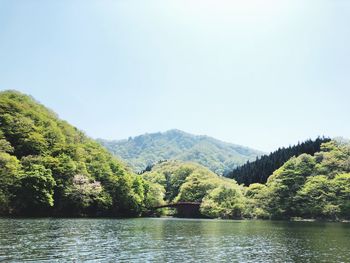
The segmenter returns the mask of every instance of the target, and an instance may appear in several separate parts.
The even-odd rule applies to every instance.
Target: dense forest
[[[236,211],[241,205],[241,198],[243,198],[243,187],[238,185],[235,181],[221,176],[219,176],[208,169],[198,164],[173,160],[171,161],[162,162],[154,166],[151,171],[146,172],[142,175],[145,180],[153,182],[159,186],[163,194],[164,203],[189,202],[201,202],[201,212],[203,216],[212,217],[222,217],[225,215],[229,215],[233,218],[242,216],[239,214],[231,213]],[[229,203],[222,199],[222,204],[215,201],[215,193],[220,196],[227,192],[230,196]]]
[[[256,183],[251,185],[245,190],[247,214],[254,217],[281,218],[299,217],[308,218],[329,218],[331,219],[350,218],[350,144],[339,141],[330,141],[321,145],[321,151],[316,153],[312,156],[308,154],[303,154],[297,157],[293,157],[271,175],[265,185]]]
[[[350,219],[350,142],[345,140],[332,140],[320,138],[314,141],[309,141],[287,149],[281,149],[270,155],[259,159],[251,173],[253,177],[268,158],[273,162],[273,171],[263,169],[267,182],[260,177],[247,187],[241,182],[218,175],[200,164],[173,160],[160,162],[141,174],[135,174],[98,143],[89,138],[76,128],[59,119],[56,114],[28,96],[15,91],[0,92],[0,215],[13,216],[143,216],[153,207],[169,203],[183,201],[200,203],[200,213],[204,216],[212,218],[243,218],[288,219],[295,217],[325,219]]]
[[[30,97],[15,91],[5,91],[0,93],[0,215],[26,215],[87,216],[135,216],[141,214],[150,200],[156,200],[152,195],[152,185],[147,184],[141,177],[134,174],[96,142],[90,139],[77,129],[66,122],[59,119],[56,114],[46,108]]]
[[[273,152],[268,155],[264,155],[258,158],[253,162],[249,162],[249,161],[245,164],[236,168],[232,171],[225,174],[226,177],[234,179],[240,184],[243,184],[247,186],[253,183],[266,183],[267,179],[274,171],[280,167],[293,156],[298,156],[304,153],[312,155],[320,150],[321,144],[331,140],[328,138],[318,138],[315,140],[308,140],[293,146],[290,146],[286,148],[280,148]]]
[[[149,182],[156,183],[162,187],[162,191],[164,194],[164,201],[169,202],[186,201],[201,202],[206,193],[221,184],[228,184],[232,183],[236,185],[236,181],[219,176],[208,169],[198,164],[173,160],[169,161],[161,162],[153,167],[151,171],[142,174],[143,178]]]
[[[98,141],[110,151],[118,157],[126,161],[134,171],[138,173],[144,170],[147,166],[152,165],[162,160],[178,160],[198,163],[208,168],[212,171],[221,175],[246,162],[255,160],[257,156],[263,155],[262,152],[238,145],[228,143],[206,136],[196,136],[176,129],[164,132],[145,134],[130,138],[126,140],[115,141],[111,141],[99,139]]]
[[[144,178],[160,185],[166,202],[177,201],[201,201],[200,211],[205,216],[215,218],[251,218],[274,219],[287,219],[294,217],[325,219],[350,219],[350,143],[342,141],[330,141],[322,144],[319,151],[313,155],[307,154],[302,154],[297,157],[292,157],[270,176],[266,184],[253,183],[248,187],[237,184],[235,180],[218,176],[207,169],[197,164],[193,164],[177,162],[165,162],[155,165],[151,171],[143,174]]]

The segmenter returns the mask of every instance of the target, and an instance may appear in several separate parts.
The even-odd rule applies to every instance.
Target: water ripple
[[[332,223],[246,221],[200,220],[170,219],[154,219],[144,218],[141,219],[0,219],[0,261],[11,262],[145,262],[350,262],[349,242],[350,238],[350,224]]]

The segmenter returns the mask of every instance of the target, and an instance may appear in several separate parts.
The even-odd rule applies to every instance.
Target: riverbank
[[[0,219],[93,219],[123,219],[133,219],[152,218],[169,219],[173,218],[178,219],[203,219],[214,220],[237,221],[269,221],[292,222],[323,222],[346,223],[350,223],[350,220],[346,219],[340,219],[310,218],[293,217],[288,219],[274,219],[252,218],[211,218],[203,216],[201,217],[184,217],[172,215],[154,216],[146,216],[132,217],[122,216],[118,217],[106,216],[95,217],[89,216],[22,216],[4,215],[0,215]]]

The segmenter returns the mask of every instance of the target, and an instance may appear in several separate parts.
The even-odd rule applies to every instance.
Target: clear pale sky
[[[205,134],[223,140],[267,151],[321,135],[350,137],[350,1],[344,0],[289,1],[279,0],[210,1],[200,0],[149,1],[117,0],[76,1],[72,0],[49,1],[45,0],[0,0],[0,90],[15,89],[31,95],[93,138],[120,139],[148,132],[163,131],[174,128],[197,134]]]

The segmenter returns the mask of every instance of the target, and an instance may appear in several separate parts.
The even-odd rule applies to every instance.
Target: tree
[[[53,207],[54,203],[53,195],[54,191],[55,181],[50,170],[39,164],[30,164],[23,167],[23,173],[20,179],[20,185],[16,194],[16,204],[17,212],[28,215],[48,214],[50,208]]]
[[[340,174],[336,175],[334,179],[332,181],[332,185],[335,192],[336,200],[336,204],[340,209],[339,216],[343,218],[349,219],[350,217],[350,173],[345,173],[347,174]]]
[[[280,148],[273,152],[268,155],[264,155],[258,158],[253,162],[249,162],[249,161],[245,164],[236,168],[230,172],[226,174],[227,177],[235,179],[239,184],[243,184],[247,186],[253,183],[266,183],[268,178],[272,173],[283,165],[287,161],[294,156],[296,157],[304,153],[311,155],[313,155],[321,149],[321,145],[326,142],[330,142],[330,138],[320,138],[320,137],[314,140],[308,140],[302,143],[299,143],[296,145],[285,148]]]
[[[110,208],[112,204],[112,200],[110,196],[105,192],[101,183],[97,181],[91,180],[86,176],[78,174],[74,176],[72,185],[67,187],[64,193],[66,209],[68,210],[69,214],[80,215],[102,215],[107,213],[106,211]]]
[[[267,209],[271,216],[275,218],[287,218],[294,215],[296,211],[296,205],[295,207],[294,197],[296,193],[304,184],[308,176],[312,175],[314,171],[316,163],[313,157],[307,154],[303,154],[298,157],[293,157],[288,161],[280,168],[274,172],[272,176],[269,177],[267,184],[268,189],[266,199],[267,205]]]
[[[201,202],[202,200],[208,192],[209,191],[219,186],[220,184],[220,180],[215,176],[209,176],[211,175],[195,172],[186,178],[185,182],[181,185],[180,190],[178,195],[175,199],[175,202],[180,201],[184,201]]]
[[[317,217],[337,219],[341,217],[346,218],[350,218],[350,174],[340,174],[331,179],[323,175],[309,177],[305,184],[297,193],[295,198],[299,208],[300,215],[306,217],[319,218]]]
[[[243,213],[244,217],[253,218],[261,218],[266,219],[270,217],[269,213],[266,210],[265,203],[267,192],[267,186],[263,184],[255,183],[244,189],[245,190],[244,195],[245,196],[244,211]]]
[[[332,178],[338,174],[350,172],[350,144],[345,144],[339,143],[336,141],[333,141],[326,143],[321,146],[321,152],[315,154],[315,159],[317,163],[316,168],[318,174],[326,175],[330,178]]]
[[[164,199],[165,195],[165,190],[163,186],[159,184],[150,182],[146,182],[144,188],[145,186],[145,196],[144,203],[146,208],[152,208],[157,206],[164,205],[165,203]]]
[[[46,142],[39,130],[35,125],[32,119],[16,113],[10,114],[7,113],[0,116],[0,120],[3,126],[3,130],[4,135],[14,148],[15,155],[19,158],[23,156],[40,154],[45,152],[47,150],[47,146]]]
[[[305,184],[297,193],[295,197],[295,202],[298,209],[298,214],[305,217],[309,218],[328,217],[336,218],[336,217],[340,210],[339,206],[336,203],[336,194],[332,180],[330,180],[325,176],[321,175],[319,176],[313,176],[308,178]]]
[[[6,214],[11,213],[13,200],[14,200],[16,188],[18,187],[19,182],[19,178],[21,167],[19,162],[16,157],[4,152],[0,152],[0,214]]]
[[[243,196],[240,189],[238,185],[221,185],[214,189],[204,198],[200,208],[201,213],[209,217],[220,218],[241,218],[244,207]]]

